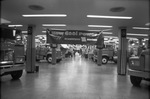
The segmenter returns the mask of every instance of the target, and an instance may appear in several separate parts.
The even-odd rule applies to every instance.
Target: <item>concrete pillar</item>
[[[97,65],[100,66],[102,65],[102,49],[98,49],[98,51],[97,55],[98,53],[97,58]]]
[[[126,27],[121,27],[120,26],[118,35],[119,39],[119,43],[118,56],[117,69],[117,73],[120,75],[126,75],[127,63],[127,42],[128,44],[126,37]]]
[[[36,56],[35,49],[35,28],[37,28],[33,25],[29,25],[28,28],[28,32],[27,43],[26,58],[27,58],[26,63],[26,71],[27,73],[31,73],[35,72],[36,68],[35,67],[35,59],[36,61],[35,56]]]
[[[147,48],[150,49],[150,33],[148,36],[148,43]]]
[[[52,63],[54,66],[56,63],[56,47],[53,46],[55,44],[52,44]]]

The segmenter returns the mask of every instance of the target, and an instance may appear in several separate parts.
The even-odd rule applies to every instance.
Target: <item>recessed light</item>
[[[133,27],[133,29],[141,29],[146,30],[150,30],[150,28],[140,27]]]
[[[28,14],[24,15],[21,16],[25,17],[66,17],[68,15],[64,14]]]
[[[42,26],[67,26],[64,24],[42,24]]]
[[[132,17],[122,16],[110,16],[98,15],[87,15],[87,17],[92,18],[105,18],[118,19],[132,19]]]
[[[108,28],[112,28],[112,26],[102,25],[88,25],[88,27],[101,27]]]
[[[148,36],[148,34],[137,34],[131,33],[127,33],[127,35],[138,36]]]
[[[8,25],[8,27],[22,27],[24,25]]]

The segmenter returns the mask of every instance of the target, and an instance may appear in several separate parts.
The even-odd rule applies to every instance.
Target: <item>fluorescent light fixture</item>
[[[118,37],[114,36],[105,36],[103,37],[110,38],[114,38],[118,39]]]
[[[137,40],[139,39],[135,38],[127,37],[127,39]]]
[[[24,25],[8,25],[8,27],[22,27]]]
[[[149,26],[150,26],[150,23],[147,23],[144,25]]]
[[[86,30],[89,31],[98,31],[98,32],[102,30]]]
[[[64,14],[28,14],[24,15],[21,16],[25,17],[66,17],[68,15]]]
[[[42,31],[42,33],[46,33],[46,31]]]
[[[42,26],[67,26],[64,24],[42,24]]]
[[[98,15],[87,15],[87,17],[92,18],[105,18],[118,19],[132,19],[132,17],[122,16],[110,16]]]
[[[101,27],[108,28],[112,28],[112,26],[102,25],[88,25],[88,27]]]
[[[29,33],[26,31],[22,31],[22,33]]]
[[[51,28],[51,30],[65,30],[67,29],[63,29]]]
[[[101,32],[104,34],[112,34],[112,32]]]
[[[101,30],[104,31],[109,31],[113,29],[103,29],[105,30]]]
[[[138,36],[148,36],[148,34],[137,34],[131,33],[127,33],[127,35]]]
[[[140,27],[133,27],[133,29],[141,29],[146,30],[150,30],[150,28]]]

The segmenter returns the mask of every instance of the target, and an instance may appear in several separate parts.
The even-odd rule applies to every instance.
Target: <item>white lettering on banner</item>
[[[89,33],[79,32],[79,35],[84,36],[95,36],[96,33]]]
[[[76,41],[81,39],[79,38],[64,38],[64,40],[75,40]]]
[[[82,42],[86,42],[86,37],[81,37]]]
[[[69,35],[77,36],[78,34],[78,32],[77,31],[71,32],[66,31],[65,34],[66,35],[68,36]]]
[[[57,35],[63,35],[64,33],[64,32],[52,31],[52,34]]]

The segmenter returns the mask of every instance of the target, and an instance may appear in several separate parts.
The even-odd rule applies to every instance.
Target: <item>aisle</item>
[[[132,86],[129,80],[129,76],[118,76],[117,73],[117,68],[116,64],[111,63],[106,65],[98,66],[93,62],[90,60],[83,58],[79,56],[75,56],[77,57],[62,59],[64,60],[55,65],[52,65],[46,62],[41,62],[37,64],[40,66],[39,73],[26,74],[24,71],[24,73],[20,80],[15,81],[11,80],[11,76],[6,76],[2,78],[1,84],[2,88],[2,98],[0,99],[148,99],[149,97],[148,92],[148,86],[146,82],[145,81],[141,88],[137,88]]]

